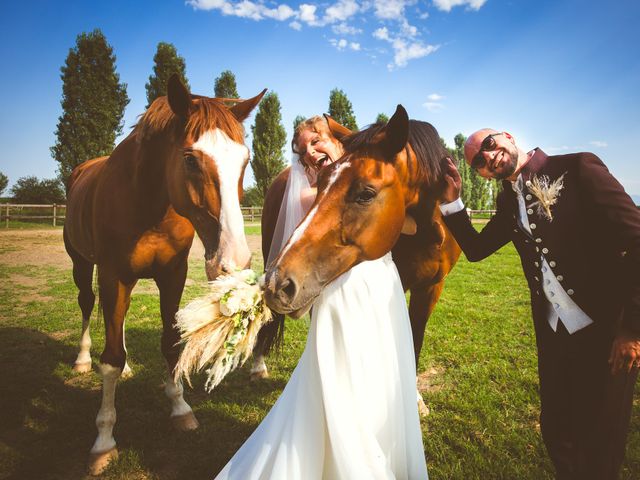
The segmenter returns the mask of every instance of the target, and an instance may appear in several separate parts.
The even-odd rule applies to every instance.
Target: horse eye
[[[185,165],[187,169],[187,170],[194,171],[198,171],[200,170],[199,165],[198,158],[191,154],[187,154],[184,158]]]
[[[356,202],[362,205],[370,204],[372,200],[376,197],[377,193],[376,191],[370,188],[367,188],[358,193],[358,194],[356,198]]]

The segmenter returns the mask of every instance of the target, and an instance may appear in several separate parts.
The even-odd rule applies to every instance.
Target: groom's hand
[[[450,157],[447,157],[447,164],[446,166],[447,170],[445,174],[446,186],[441,198],[441,203],[449,203],[457,200],[460,196],[462,180],[458,170]]]
[[[640,367],[640,335],[626,332],[620,332],[614,340],[609,360],[611,367],[611,371],[614,375],[621,371],[629,372],[634,367]]]

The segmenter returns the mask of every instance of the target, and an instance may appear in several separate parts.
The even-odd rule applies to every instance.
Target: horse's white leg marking
[[[128,364],[127,360],[125,358],[125,364],[121,374],[122,378],[129,378],[133,376],[133,372],[129,365]],[[126,320],[124,320],[123,323],[122,330],[123,346],[125,353],[127,357],[127,353],[125,337],[125,326]]]
[[[103,379],[102,394],[102,403],[96,419],[96,425],[98,429],[98,435],[91,450],[91,454],[102,453],[112,449],[117,445],[112,434],[116,419],[115,400],[115,393],[117,381],[121,374],[122,369],[106,364],[100,364],[100,369]]]
[[[267,367],[265,361],[264,355],[260,354],[254,354],[252,365],[250,371],[251,379],[255,379],[266,378],[269,376]]]
[[[418,411],[420,416],[425,416],[429,415],[430,411],[429,407],[426,404],[419,390],[417,388],[416,393],[417,393],[417,397]]]
[[[175,381],[170,371],[165,382],[165,394],[170,400],[172,409],[170,417],[175,428],[182,431],[193,430],[199,426],[191,408],[184,399],[183,394],[183,385],[181,380]]]
[[[92,344],[90,334],[90,319],[83,319],[82,324],[82,333],[79,345],[79,352],[73,368],[77,372],[87,372],[91,370],[91,364],[92,362],[90,353],[90,349]]]
[[[246,241],[243,218],[238,197],[238,185],[244,166],[249,158],[249,152],[247,147],[230,139],[222,130],[218,129],[204,133],[193,146],[194,149],[201,150],[214,160],[218,173],[220,184],[220,190],[221,208],[220,215],[221,233],[218,252],[223,256],[220,260],[223,269],[230,272],[237,267],[244,268],[250,261],[251,253]]]

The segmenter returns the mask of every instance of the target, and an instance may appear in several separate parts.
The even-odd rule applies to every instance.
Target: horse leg
[[[409,309],[414,347],[416,370],[418,367],[418,363],[421,350],[424,339],[424,334],[428,320],[438,300],[444,286],[444,280],[434,285],[430,285],[425,289],[412,289],[410,300]],[[418,409],[421,416],[425,416],[429,414],[429,408],[424,402],[421,392],[417,389],[417,395]]]
[[[117,381],[123,370],[126,360],[126,352],[124,344],[124,319],[130,303],[130,293],[136,281],[126,284],[121,281],[107,268],[99,267],[98,271],[99,281],[99,289],[105,324],[105,346],[100,358],[100,370],[103,379],[102,396],[102,403],[96,419],[98,435],[90,452],[89,465],[89,472],[93,475],[98,475],[104,470],[111,460],[117,458],[118,454],[115,440],[113,436],[113,429],[116,420],[115,399],[115,393]]]
[[[271,352],[278,344],[281,341],[283,333],[285,316],[283,314],[272,312],[273,317],[271,321],[265,325],[260,329],[254,349],[252,365],[250,371],[250,379],[253,381],[269,377],[268,370],[265,361],[265,356]]]
[[[73,370],[82,373],[91,371],[91,358],[90,354],[91,342],[90,331],[89,333],[90,318],[95,302],[95,297],[92,287],[92,281],[94,266],[91,262],[82,257],[73,247],[67,237],[66,230],[63,233],[63,237],[65,248],[73,263],[73,276],[74,282],[78,290],[78,295],[77,300],[82,313],[82,329],[78,355],[74,364]]]
[[[161,344],[161,349],[167,363],[168,373],[165,385],[165,393],[170,400],[172,409],[170,418],[174,427],[181,431],[196,430],[199,424],[191,408],[183,398],[183,385],[181,379],[175,380],[173,374],[180,351],[179,341],[180,337],[176,328],[175,315],[178,310],[185,283],[187,271],[187,255],[185,254],[183,259],[178,262],[177,268],[165,271],[154,279],[160,291],[160,301],[163,330]]]

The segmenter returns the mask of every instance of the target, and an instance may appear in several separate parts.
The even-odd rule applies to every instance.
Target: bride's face
[[[299,135],[296,144],[296,151],[305,165],[317,171],[323,167],[332,163],[342,156],[343,151],[340,143],[328,133],[315,131],[310,129],[305,129]]]

